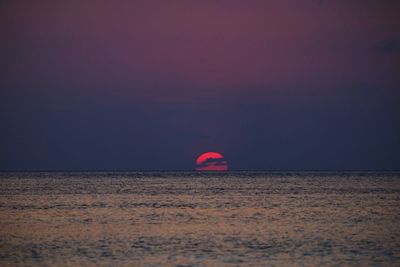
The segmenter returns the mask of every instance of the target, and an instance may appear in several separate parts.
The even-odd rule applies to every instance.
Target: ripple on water
[[[156,172],[112,173],[81,172],[77,173],[0,173],[0,265],[127,265],[150,266],[212,266],[216,265],[233,266],[298,264],[303,265],[336,265],[340,264],[373,265],[398,265],[400,257],[400,175],[396,173],[344,173],[288,172],[284,173],[242,172],[210,173],[184,172]]]

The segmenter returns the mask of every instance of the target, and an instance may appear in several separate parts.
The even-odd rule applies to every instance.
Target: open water
[[[217,173],[171,172],[28,172],[24,173],[0,173],[0,266],[287,266],[400,266],[400,173],[316,172],[231,172]]]

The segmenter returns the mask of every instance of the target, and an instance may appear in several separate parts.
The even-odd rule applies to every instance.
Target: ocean
[[[380,172],[243,172],[38,172],[0,173],[0,266],[340,266],[400,266],[400,173]]]

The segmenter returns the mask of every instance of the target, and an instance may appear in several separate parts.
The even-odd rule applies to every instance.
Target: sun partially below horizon
[[[223,155],[217,152],[208,152],[201,154],[196,160],[196,170],[199,171],[227,171],[228,169],[228,165]]]

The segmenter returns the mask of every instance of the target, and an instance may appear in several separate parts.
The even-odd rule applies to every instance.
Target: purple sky
[[[400,170],[400,1],[240,1],[236,0],[192,1],[150,1],[10,1],[0,1],[0,169],[70,170],[81,169],[115,170],[156,169],[194,169],[196,156],[206,151],[219,151],[228,161],[230,169],[310,169],[314,170],[361,169]]]

